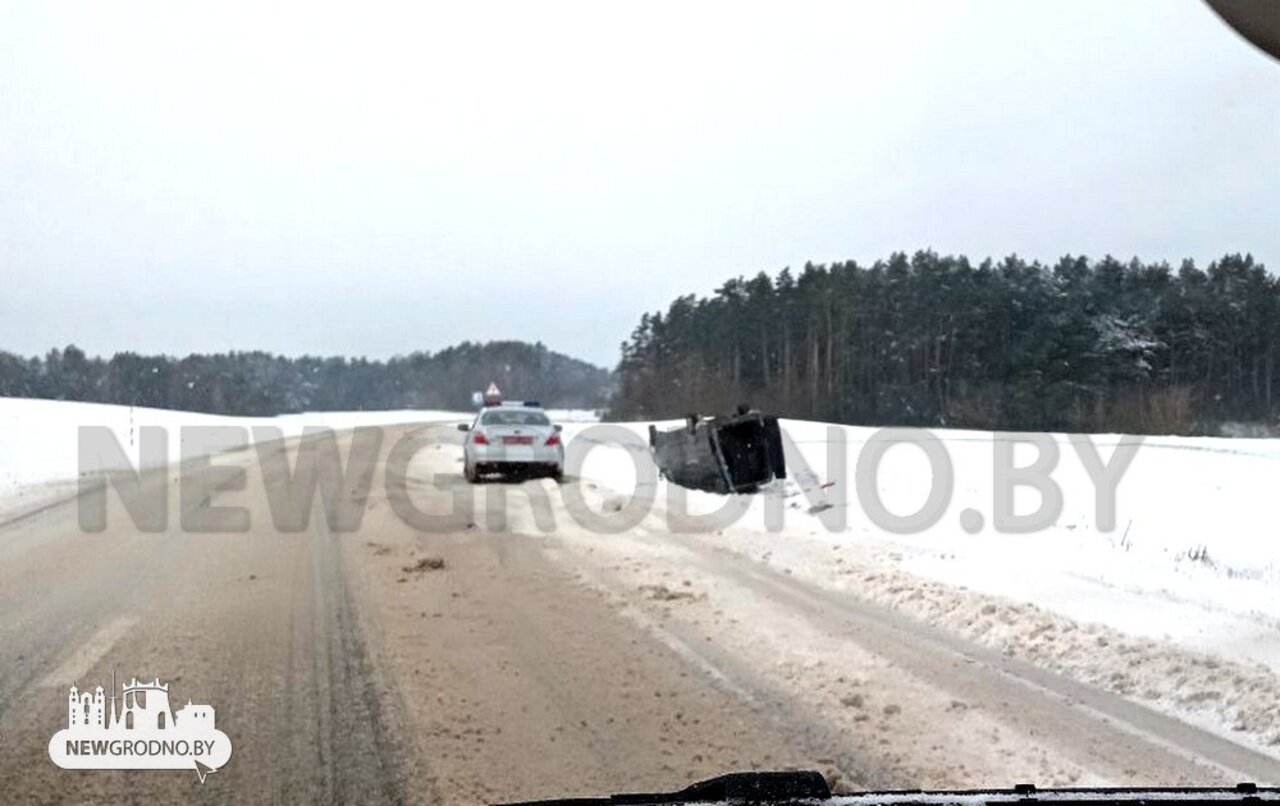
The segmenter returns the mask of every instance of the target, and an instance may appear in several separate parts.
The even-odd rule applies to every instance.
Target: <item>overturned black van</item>
[[[735,416],[703,418],[696,414],[689,415],[684,426],[668,431],[660,431],[652,424],[649,428],[649,440],[655,461],[662,476],[683,487],[722,494],[755,492],[764,484],[787,477],[778,418],[743,408]]]

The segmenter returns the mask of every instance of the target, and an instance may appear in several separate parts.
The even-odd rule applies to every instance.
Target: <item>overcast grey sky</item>
[[[870,261],[898,250],[1057,259],[1064,252],[1205,262],[1228,251],[1246,251],[1280,269],[1280,65],[1241,41],[1199,1],[1013,2],[698,4],[345,5],[0,2],[0,348],[30,355],[74,341],[91,353],[244,350],[381,357],[468,340],[520,337],[609,366],[640,315],[686,292],[707,293],[730,276],[848,258]]]

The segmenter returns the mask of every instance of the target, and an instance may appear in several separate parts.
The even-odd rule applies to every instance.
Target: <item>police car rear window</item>
[[[486,425],[519,425],[542,426],[549,425],[550,421],[545,414],[536,411],[520,410],[487,411],[482,417],[482,423]]]

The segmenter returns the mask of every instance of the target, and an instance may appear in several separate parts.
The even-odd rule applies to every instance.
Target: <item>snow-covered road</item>
[[[940,787],[1013,782],[1141,784],[1245,780],[1280,784],[1280,545],[1271,535],[1280,514],[1280,498],[1270,492],[1280,466],[1280,446],[1268,440],[1147,438],[1118,486],[1116,528],[1108,533],[1096,523],[1094,489],[1067,436],[1054,435],[1061,457],[1051,476],[1063,493],[1063,510],[1051,528],[1019,536],[963,529],[960,512],[992,512],[994,439],[1010,439],[980,432],[934,431],[953,463],[955,483],[950,504],[934,526],[912,535],[879,529],[861,510],[852,478],[871,430],[785,421],[791,477],[784,485],[736,500],[743,512],[730,524],[698,532],[670,514],[674,490],[663,481],[641,491],[656,503],[640,523],[615,535],[582,528],[562,505],[564,490],[544,481],[479,488],[477,524],[486,528],[486,498],[506,491],[504,534],[524,535],[576,581],[603,594],[614,608],[702,672],[785,725],[817,725],[814,745],[852,748],[820,765],[835,774]],[[331,413],[253,420],[64,403],[0,400],[0,522],[74,491],[76,426],[109,425],[127,447],[140,425],[273,425],[292,437],[308,424],[334,427],[456,421],[467,415],[444,412]],[[594,444],[575,487],[595,510],[607,514],[623,508],[648,457],[643,447],[614,447],[565,412],[566,438]],[[876,488],[891,512],[911,513],[928,495],[931,473],[922,453],[904,445],[884,455]],[[445,439],[440,450],[419,455],[421,477],[450,472],[458,448]],[[535,519],[526,493],[541,490],[553,501],[551,529]],[[723,497],[687,492],[688,511],[701,514],[726,505]],[[1093,438],[1104,461],[1120,438]],[[1037,507],[1035,495],[1014,499],[1020,512]],[[835,442],[847,448],[844,462],[829,464]],[[624,425],[642,444],[647,423]],[[781,528],[769,528],[769,511],[782,514]]]

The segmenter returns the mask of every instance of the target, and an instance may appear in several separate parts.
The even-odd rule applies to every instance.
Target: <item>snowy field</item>
[[[1027,534],[998,534],[988,519],[974,535],[960,527],[961,511],[991,512],[993,496],[993,435],[985,432],[934,430],[953,462],[955,483],[949,506],[936,524],[916,534],[893,534],[878,527],[862,512],[853,477],[859,453],[874,429],[784,420],[790,478],[778,488],[753,496],[732,528],[756,548],[787,556],[796,572],[822,573],[832,546],[856,542],[894,550],[905,570],[947,582],[1037,602],[1085,620],[1106,622],[1126,631],[1155,638],[1173,638],[1208,647],[1239,640],[1241,650],[1280,667],[1280,647],[1258,646],[1253,635],[1227,635],[1188,620],[1180,605],[1264,622],[1269,634],[1280,624],[1280,498],[1274,492],[1280,473],[1280,440],[1147,437],[1116,488],[1116,528],[1106,532],[1095,521],[1095,488],[1066,435],[1051,435],[1061,454],[1057,467],[1048,474],[1062,491],[1062,513],[1053,527]],[[883,505],[898,516],[918,511],[930,492],[931,467],[922,450],[903,443],[883,455],[877,484]],[[602,445],[588,457],[584,475],[627,493],[635,486],[634,459],[648,463],[649,457]],[[725,497],[687,491],[691,513],[706,513],[724,505]],[[1158,600],[1148,612],[1116,607],[1116,595],[1127,592]],[[834,486],[844,484],[845,525],[833,530],[834,511],[810,512],[841,501]],[[1040,505],[1036,491],[1019,489],[1015,498],[1016,513],[1027,514]],[[782,498],[782,529],[769,531],[765,514],[770,498]],[[828,468],[831,440],[847,443],[846,464]],[[1120,437],[1102,434],[1091,438],[1106,462]],[[664,507],[672,490],[665,481],[658,484],[657,504]],[[1029,464],[1035,449],[1019,445],[1018,464]],[[625,424],[641,440],[647,440],[647,423]],[[569,424],[565,433],[572,438],[586,427]],[[1027,573],[1032,569],[1053,570],[1051,577]]]
[[[137,464],[140,456],[140,428],[147,426],[160,426],[168,430],[168,461],[175,462],[182,458],[181,426],[232,426],[249,429],[266,426],[280,429],[285,437],[299,436],[306,427],[350,428],[363,425],[388,425],[417,422],[451,421],[469,416],[453,412],[427,411],[327,412],[297,414],[266,418],[234,417],[101,404],[6,398],[0,398],[0,497],[37,485],[55,484],[74,480],[78,474],[77,442],[79,426],[102,426],[110,428],[126,454]]]
[[[1274,493],[1280,474],[1280,440],[1152,437],[1144,440],[1116,489],[1116,528],[1106,532],[1096,524],[1094,487],[1067,435],[1052,435],[1061,457],[1050,475],[1062,491],[1062,512],[1053,527],[1027,534],[999,534],[991,527],[993,434],[935,429],[954,466],[954,487],[949,506],[935,525],[916,534],[893,534],[872,524],[861,508],[853,480],[857,459],[873,429],[784,420],[790,478],[776,488],[744,499],[745,511],[732,526],[699,537],[816,584],[890,606],[983,643],[1134,698],[1231,737],[1275,752],[1280,735],[1280,497]],[[928,496],[932,469],[920,448],[899,444],[882,457],[877,486],[884,505],[898,516],[916,512]],[[628,496],[636,487],[636,462],[649,462],[646,452],[602,445],[588,455],[582,475]],[[705,514],[725,505],[726,497],[687,491],[686,511]],[[959,514],[968,508],[987,515],[985,527],[972,535],[961,526]],[[1038,508],[1039,494],[1021,489],[1015,497],[1015,512],[1023,515]],[[1119,436],[1092,437],[1102,461],[1109,460]],[[827,467],[833,440],[847,443],[846,462]],[[668,509],[673,487],[659,480],[655,509]],[[845,524],[833,523],[841,484],[846,485]],[[770,531],[765,510],[782,507],[782,529]],[[1034,450],[1022,445],[1015,453],[1019,467],[1034,459]],[[647,441],[647,423],[624,426]],[[566,426],[566,435],[579,435],[585,426]]]

